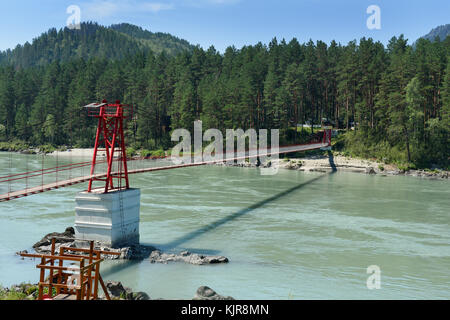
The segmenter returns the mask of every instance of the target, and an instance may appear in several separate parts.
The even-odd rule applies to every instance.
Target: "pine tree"
[[[12,137],[14,129],[15,109],[15,96],[13,84],[14,77],[14,73],[13,69],[8,67],[3,70],[0,74],[0,124],[2,124],[4,128],[4,132],[5,138],[9,139],[9,137]]]

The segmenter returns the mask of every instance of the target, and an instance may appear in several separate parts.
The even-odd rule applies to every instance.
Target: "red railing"
[[[60,165],[22,173],[18,173],[0,176],[0,202],[22,197],[32,194],[43,192],[88,181],[93,177],[100,179],[106,177],[106,160],[102,160],[97,162],[99,172],[90,173],[87,169],[85,173],[83,169],[91,166],[91,161],[86,161]],[[171,165],[170,162],[164,163],[149,162],[148,160],[168,160],[171,156],[151,156],[143,158],[136,158],[127,159],[130,165],[128,173],[132,174],[170,169],[215,163],[221,161],[209,161],[188,164],[176,165]],[[279,152],[273,152],[271,147],[267,147],[265,156],[279,154],[296,152],[321,148],[329,145],[329,132],[325,134],[321,132],[314,135],[309,143],[301,144],[286,145],[279,147]],[[223,153],[222,161],[231,161],[240,160],[243,158],[255,158],[255,150],[246,150],[246,154],[243,155],[235,151],[231,153]],[[120,172],[119,163],[122,161],[120,157],[114,157],[113,162],[117,168],[113,173]],[[161,166],[155,167],[155,164],[165,164]]]

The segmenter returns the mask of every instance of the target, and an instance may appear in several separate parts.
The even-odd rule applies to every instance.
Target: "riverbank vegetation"
[[[118,99],[134,106],[134,121],[128,120],[126,134],[131,153],[143,149],[148,156],[171,148],[170,132],[177,128],[192,129],[194,119],[203,120],[203,129],[216,128],[223,130],[230,128],[280,129],[280,144],[301,143],[303,130],[297,131],[297,124],[319,125],[324,117],[347,132],[337,141],[341,150],[355,156],[376,158],[388,162],[396,162],[418,167],[449,166],[450,98],[450,37],[442,41],[417,40],[414,48],[401,36],[392,38],[386,47],[381,43],[366,38],[343,45],[332,41],[329,45],[321,41],[300,44],[295,38],[289,42],[273,39],[267,46],[260,43],[238,49],[230,47],[222,54],[211,48],[204,50],[198,47],[175,55],[155,54],[146,50],[123,59],[113,60],[104,58],[74,59],[62,62],[52,61],[45,65],[22,68],[20,63],[0,66],[0,141],[9,143],[16,141],[32,146],[43,145],[53,146],[92,147],[97,123],[88,116],[81,106],[104,99],[114,101]]]
[[[10,288],[5,288],[0,285],[0,300],[35,300],[37,296],[38,291],[38,287],[39,286],[30,284],[24,283],[23,283],[19,285],[15,285]]]
[[[42,145],[32,146],[28,142],[21,140],[15,140],[11,141],[6,141],[0,142],[0,151],[22,152],[31,154],[36,153],[45,153],[43,154],[51,153],[55,151],[66,151],[67,147],[63,145],[59,146],[47,143]]]

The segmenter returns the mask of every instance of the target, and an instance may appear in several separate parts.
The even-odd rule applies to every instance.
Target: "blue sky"
[[[81,10],[81,21],[95,21],[103,25],[124,22],[135,24],[154,32],[167,32],[206,48],[213,45],[222,53],[227,46],[234,45],[239,48],[246,44],[267,43],[274,37],[289,40],[295,37],[302,43],[311,39],[324,41],[328,43],[333,39],[344,44],[352,40],[368,36],[385,43],[393,36],[403,34],[412,42],[438,25],[450,23],[450,0],[389,0],[255,0],[78,0],[11,0],[0,2],[0,51],[30,41],[53,26],[59,29],[65,26],[69,14],[65,12],[69,5],[78,5]],[[381,11],[381,29],[369,30],[366,25],[366,20],[370,15],[365,10],[371,5],[378,5]]]

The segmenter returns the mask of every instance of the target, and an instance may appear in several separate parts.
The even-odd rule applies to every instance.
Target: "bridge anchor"
[[[139,244],[140,199],[140,189],[112,190],[108,193],[100,192],[79,192],[76,197],[75,235],[76,239],[93,240],[98,241],[107,246],[115,248]]]
[[[93,103],[86,106],[89,115],[98,119],[98,125],[91,168],[91,176],[87,191],[77,193],[76,200],[75,237],[81,239],[98,241],[110,247],[120,247],[139,244],[139,222],[140,200],[140,189],[129,188],[126,150],[124,135],[124,119],[127,118],[126,112],[132,110],[129,106],[121,104],[119,100],[111,105],[104,99],[102,103]],[[103,147],[106,151],[107,168],[105,177],[99,177],[95,173],[97,163],[97,151]],[[102,181],[105,185],[100,188],[94,188],[93,182]]]

